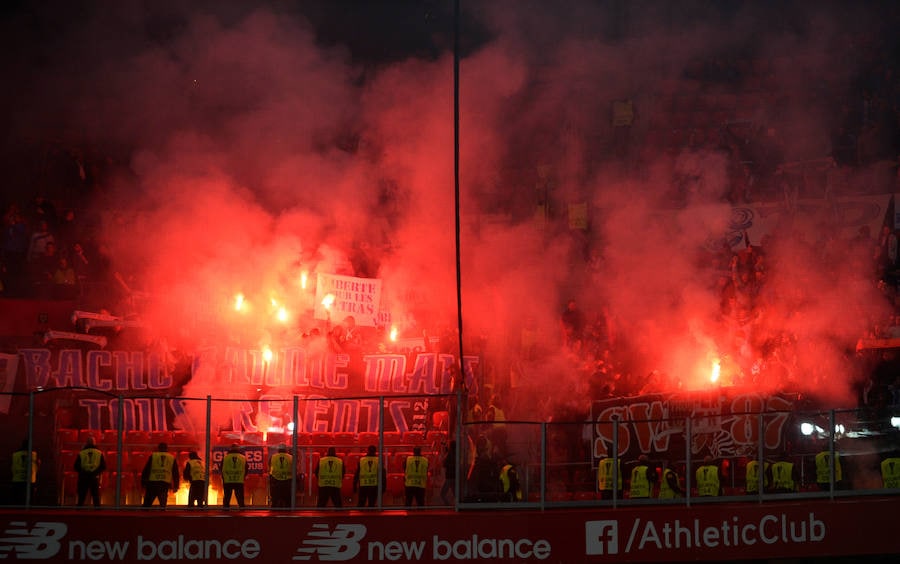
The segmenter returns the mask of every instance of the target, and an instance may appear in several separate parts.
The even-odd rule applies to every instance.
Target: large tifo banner
[[[654,394],[631,398],[617,398],[593,401],[591,414],[593,425],[593,457],[598,458],[609,457],[613,450],[614,437],[620,457],[633,460],[642,454],[652,455],[657,454],[686,453],[686,420],[691,420],[691,456],[701,458],[706,455],[718,457],[755,455],[761,438],[766,451],[782,449],[785,428],[797,403],[797,397],[789,394],[762,394],[750,391],[725,393],[717,390],[709,392]],[[764,412],[761,423],[756,413]]]
[[[160,562],[164,561],[301,562],[399,562],[584,563],[630,562],[814,560],[842,556],[896,553],[896,496],[836,501],[784,501],[656,507],[650,506],[537,511],[524,510],[445,512],[418,512],[412,527],[406,511],[390,513],[268,514],[238,517],[195,511],[191,513],[153,512],[79,512],[0,510],[0,558],[48,562]]]
[[[376,431],[383,417],[385,431],[419,430],[426,424],[430,397],[454,392],[455,355],[427,352],[391,353],[362,355],[354,362],[349,354],[313,353],[302,347],[290,347],[275,351],[272,360],[266,361],[261,350],[228,347],[201,350],[188,362],[172,364],[165,361],[164,353],[144,351],[20,348],[17,362],[6,360],[7,366],[17,364],[28,392],[61,389],[75,409],[73,426],[95,430],[117,428],[120,406],[125,430],[201,430],[205,426],[207,396],[212,396],[212,423],[216,429],[240,432],[264,432],[286,426],[293,418],[293,400],[298,397],[298,432],[349,432]],[[466,356],[462,364],[469,389],[477,389],[474,374],[480,359]]]
[[[339,323],[347,316],[352,316],[358,326],[376,327],[380,311],[382,282],[378,279],[361,278],[331,274],[318,273],[317,278],[314,318],[322,320],[328,320]]]

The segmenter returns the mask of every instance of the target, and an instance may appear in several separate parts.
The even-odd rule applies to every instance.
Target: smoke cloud
[[[498,390],[519,389],[515,414],[522,418],[580,404],[609,378],[653,379],[657,390],[703,388],[713,360],[721,361],[725,381],[770,390],[805,389],[845,406],[860,375],[851,354],[857,339],[887,312],[887,303],[845,242],[856,231],[827,217],[800,218],[762,243],[766,266],[765,299],[759,308],[722,307],[730,270],[715,263],[709,244],[729,230],[733,207],[727,143],[686,145],[679,150],[644,141],[696,100],[725,99],[736,89],[757,94],[756,102],[720,119],[756,129],[781,149],[780,163],[827,157],[839,102],[825,84],[848,84],[862,69],[846,39],[879,22],[877,12],[838,3],[719,3],[573,3],[565,11],[547,2],[464,2],[460,83],[460,235],[463,336],[485,356],[483,380]],[[9,64],[29,98],[10,123],[15,132],[61,127],[101,150],[115,147],[128,156],[89,201],[114,267],[132,288],[149,293],[143,316],[153,330],[191,348],[236,337],[250,344],[292,338],[315,326],[310,293],[299,288],[301,274],[321,272],[381,278],[392,319],[408,336],[457,326],[453,147],[452,2],[384,4],[397,13],[395,26],[366,30],[369,49],[426,25],[435,39],[430,50],[366,62],[366,48],[323,39],[315,24],[322,6],[304,14],[282,2],[153,4],[126,1],[67,8],[51,3],[52,14],[24,14],[6,25],[15,38],[19,24],[39,21],[47,41]],[[627,360],[603,376],[592,375],[602,352],[572,357],[561,344],[560,315],[569,298],[614,337],[614,350]],[[258,305],[275,298],[293,313],[290,329],[277,334],[262,320],[231,326],[229,308],[239,292]],[[696,79],[698,64],[741,60],[769,62],[716,87]],[[613,101],[632,100],[638,117],[628,132],[609,124]],[[569,228],[569,204],[584,204],[586,229]],[[822,244],[829,232],[841,241],[823,261]],[[760,375],[749,374],[763,356],[773,369]],[[807,194],[825,196],[829,187],[812,181]],[[526,332],[540,353],[522,354]]]

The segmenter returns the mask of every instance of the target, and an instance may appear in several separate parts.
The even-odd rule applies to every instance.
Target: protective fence
[[[162,466],[169,486],[166,501],[171,506],[188,505],[191,481],[199,483],[199,506],[222,506],[228,453],[239,452],[247,464],[238,474],[247,508],[293,509],[319,506],[321,483],[339,489],[342,508],[358,505],[360,485],[372,484],[377,490],[375,508],[405,508],[410,502],[408,485],[424,488],[425,506],[462,508],[518,505],[522,508],[591,505],[691,504],[730,501],[900,493],[899,421],[889,414],[855,410],[802,411],[793,409],[749,411],[730,409],[711,412],[666,410],[677,416],[638,418],[634,409],[596,409],[588,421],[543,422],[458,420],[458,395],[313,398],[300,396],[247,399],[117,395],[86,388],[63,388],[0,396],[9,407],[3,415],[10,469],[4,497],[8,504],[35,507],[69,506],[95,503],[82,473],[98,474],[101,506],[128,508],[144,504],[154,453],[164,449],[172,458]],[[359,471],[371,447],[381,464],[360,482]],[[324,478],[322,460],[341,461]],[[29,474],[35,479],[31,489],[25,485]],[[95,460],[102,453],[103,467]]]

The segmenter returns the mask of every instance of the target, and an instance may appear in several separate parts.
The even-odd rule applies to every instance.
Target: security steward
[[[660,481],[658,499],[674,499],[684,497],[684,490],[681,486],[679,477],[675,470],[667,467],[663,472],[662,478]]]
[[[714,464],[711,456],[707,455],[704,459],[703,463],[696,471],[696,479],[698,496],[701,497],[721,496],[723,492],[720,467]]]
[[[230,505],[231,498],[233,494],[239,508],[245,508],[244,483],[245,479],[248,473],[248,462],[246,457],[241,451],[239,445],[233,444],[222,460],[221,473],[223,484],[223,508],[228,509]]]
[[[420,507],[425,506],[425,494],[427,481],[428,467],[428,459],[421,455],[421,447],[416,446],[413,450],[413,455],[406,458],[405,471],[405,500],[407,506],[412,506],[413,502]]]
[[[190,451],[183,472],[182,477],[189,482],[188,503],[188,507],[202,507],[206,506],[206,471],[205,466],[196,451]]]
[[[831,482],[831,468],[833,468],[835,489],[842,489],[843,481],[842,467],[839,453],[835,450],[833,464],[831,458],[831,452],[826,450],[817,453],[815,457],[816,479],[819,489],[823,491],[829,491]]]
[[[106,463],[104,455],[95,445],[93,437],[88,437],[83,447],[79,452],[74,462],[74,470],[77,474],[77,506],[83,506],[88,493],[90,493],[94,507],[100,507],[101,503],[100,494],[100,476],[106,469]]]
[[[11,473],[13,504],[18,505],[25,505],[27,500],[28,492],[30,485],[30,499],[33,503],[37,490],[37,476],[41,461],[39,459],[36,451],[32,450],[30,458],[28,455],[28,439],[22,441],[20,448],[12,454]],[[30,484],[28,479],[29,473],[29,464],[30,466]]]
[[[287,446],[282,444],[278,448],[277,452],[269,459],[269,472],[270,506],[273,508],[289,508],[291,505],[292,477],[294,473],[293,456],[288,451]]]
[[[617,483],[618,497],[621,498],[623,484],[623,480],[621,466],[621,459],[607,457],[600,460],[598,464],[597,475],[597,486],[602,500],[609,500],[613,499],[613,469],[614,460],[617,460],[616,467],[618,474]]]
[[[755,459],[748,462],[746,466],[745,481],[745,491],[747,495],[756,495],[759,493],[760,461]],[[763,469],[763,492],[768,491],[771,486],[771,463],[765,460],[762,465]]]
[[[799,476],[796,468],[793,463],[786,461],[777,461],[771,466],[772,474],[772,484],[774,493],[793,493],[797,491],[799,482]]]
[[[379,458],[376,454],[376,447],[373,445],[369,445],[365,456],[360,458],[359,464],[355,472],[353,482],[353,491],[359,493],[358,498],[358,507],[376,507],[378,498],[379,466],[381,466],[380,470],[381,478],[381,491],[387,490],[387,475],[386,468],[380,464]]]
[[[153,505],[154,500],[158,500],[160,507],[166,508],[169,489],[178,490],[179,478],[174,456],[168,452],[167,443],[163,442],[158,445],[157,450],[150,455],[143,469],[141,479],[145,492],[142,507],[149,507]]]
[[[895,489],[900,488],[900,456],[894,454],[881,462],[880,466],[883,483],[883,487],[886,489]]]
[[[522,501],[523,495],[520,482],[516,468],[506,460],[501,468],[500,475],[500,481],[502,486],[501,501]]]
[[[336,455],[336,451],[334,447],[329,447],[325,456],[320,459],[318,466],[314,472],[318,479],[318,492],[317,507],[322,508],[327,506],[330,500],[334,507],[342,507],[341,492],[341,487],[344,473],[343,466],[343,461]]]
[[[638,459],[638,464],[632,469],[630,478],[629,495],[630,499],[642,499],[651,497],[658,478],[656,470],[650,467],[648,463],[648,458],[645,454],[641,454]]]

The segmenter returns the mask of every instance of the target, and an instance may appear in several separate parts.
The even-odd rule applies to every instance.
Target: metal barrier
[[[102,505],[119,509],[143,504],[141,476],[150,454],[165,442],[181,474],[192,451],[203,461],[208,507],[222,504],[221,459],[234,444],[248,459],[249,470],[244,483],[247,508],[269,508],[272,502],[268,474],[269,459],[283,446],[292,456],[289,505],[286,510],[318,506],[318,485],[315,477],[319,462],[331,449],[344,462],[340,493],[344,508],[355,506],[353,477],[368,447],[374,446],[382,461],[377,509],[406,508],[405,463],[417,447],[428,462],[426,506],[470,508],[508,507],[541,508],[568,506],[685,505],[741,501],[759,503],[774,500],[896,494],[900,489],[885,487],[882,462],[897,458],[900,435],[897,418],[850,409],[812,412],[751,412],[732,414],[741,442],[728,443],[711,457],[708,437],[722,426],[716,416],[559,422],[501,421],[458,421],[456,396],[388,396],[351,398],[267,397],[255,400],[148,396],[118,396],[94,389],[64,388],[0,396],[7,406],[8,436],[23,439],[24,449],[37,452],[37,487],[8,483],[8,503],[29,507],[71,506],[79,503],[74,461],[89,436],[105,456],[107,467],[103,474]],[[186,505],[188,485],[185,481],[169,495],[169,504]],[[650,442],[629,436],[626,430],[637,425],[656,430]],[[443,465],[449,454],[456,475],[448,478]],[[32,458],[23,455],[26,476],[31,470]],[[648,469],[649,483],[639,488]]]

